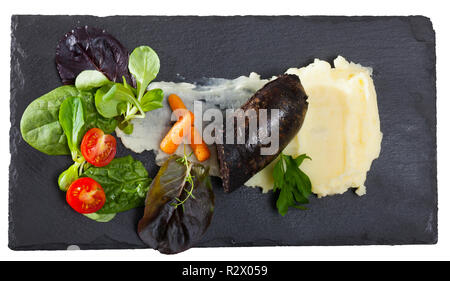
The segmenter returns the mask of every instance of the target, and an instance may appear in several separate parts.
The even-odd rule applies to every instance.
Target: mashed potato
[[[357,188],[356,193],[362,196],[366,191],[364,184],[367,173],[370,169],[372,161],[379,156],[382,137],[378,112],[376,94],[373,82],[371,78],[371,69],[347,61],[339,55],[334,61],[334,69],[328,62],[317,59],[311,64],[302,68],[290,68],[287,73],[298,75],[308,96],[309,107],[302,127],[299,133],[284,150],[285,154],[296,156],[305,153],[310,156],[312,160],[305,160],[300,168],[310,177],[312,184],[312,192],[320,197],[335,194],[341,194],[351,187]],[[265,192],[273,188],[273,179],[272,174],[274,163],[271,164],[250,179],[245,185],[262,187]]]

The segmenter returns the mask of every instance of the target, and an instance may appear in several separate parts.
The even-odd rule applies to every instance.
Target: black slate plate
[[[288,67],[308,65],[315,57],[331,60],[340,54],[351,60],[373,68],[383,135],[381,157],[374,162],[366,182],[368,194],[360,198],[352,192],[321,199],[313,198],[308,211],[292,210],[283,218],[275,210],[273,193],[263,194],[258,189],[242,188],[231,194],[224,194],[220,186],[220,180],[215,179],[216,208],[212,224],[198,247],[229,246],[411,244],[431,244],[437,242],[436,118],[435,57],[435,36],[430,20],[423,17],[158,17],[27,16],[12,16],[10,170],[9,222],[9,247],[16,250],[47,249],[65,249],[73,243],[83,249],[118,248],[141,248],[145,246],[136,235],[136,224],[142,213],[142,208],[122,213],[109,223],[97,223],[73,212],[64,200],[64,193],[58,190],[56,182],[58,174],[70,164],[69,156],[48,156],[32,148],[22,140],[19,129],[20,118],[27,105],[37,97],[61,85],[54,63],[55,46],[64,33],[76,26],[89,25],[105,29],[116,37],[130,50],[139,45],[149,45],[157,51],[163,64],[157,80],[178,80],[180,75],[191,81],[207,77],[233,78],[256,71],[266,78],[284,72]],[[152,176],[158,172],[151,152],[133,156],[143,161]],[[131,154],[120,143],[119,155]]]

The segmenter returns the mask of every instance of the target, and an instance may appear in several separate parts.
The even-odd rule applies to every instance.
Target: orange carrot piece
[[[173,112],[174,112],[178,119],[182,117],[185,113],[185,111],[188,111],[190,114],[192,118],[191,120],[192,124],[191,124],[193,127],[194,123],[194,116],[192,112],[188,110],[187,109],[180,97],[175,94],[171,94],[170,96],[169,94],[168,101],[170,106]]]
[[[160,144],[160,149],[166,153],[169,154],[173,154],[181,143],[185,134],[185,131],[188,135],[191,127],[190,120],[192,118],[183,118],[184,116],[178,120],[169,131],[163,139]]]
[[[187,109],[180,97],[175,94],[171,94],[168,98],[169,105],[176,115],[178,120],[168,133],[161,143],[160,146],[161,150],[169,154],[174,153],[180,143],[173,140],[174,135],[177,139],[179,135],[182,139],[185,130],[179,129],[187,126],[185,122],[183,125],[177,124],[179,122],[183,120],[187,113],[189,114],[191,126],[190,130],[188,132],[190,140],[190,145],[198,161],[202,162],[206,160],[210,157],[210,152],[208,147],[201,137],[200,133],[198,131],[194,126],[194,114]]]
[[[174,111],[177,109],[187,109],[182,100],[175,94],[171,94],[170,96],[169,94],[168,101],[170,106],[173,111]]]
[[[199,162],[202,162],[206,160],[210,157],[210,152],[208,147],[201,137],[200,133],[198,131],[195,127],[191,126],[190,141],[190,145],[192,149],[194,154]]]

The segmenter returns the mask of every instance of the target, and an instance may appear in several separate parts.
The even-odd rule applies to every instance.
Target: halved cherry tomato
[[[66,200],[69,205],[76,211],[83,214],[92,213],[96,212],[102,208],[106,200],[105,193],[103,189],[100,184],[93,179],[88,177],[78,179],[72,183],[67,191],[66,196]]]
[[[115,138],[111,135],[106,135],[101,129],[97,128],[91,128],[85,135],[82,140],[81,145],[81,152],[86,161],[97,167],[101,167],[106,165],[113,160],[116,153],[116,142]]]

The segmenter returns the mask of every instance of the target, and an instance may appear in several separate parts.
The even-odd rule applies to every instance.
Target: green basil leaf
[[[89,167],[81,176],[89,177],[95,180],[101,185],[105,192],[106,197],[106,201],[103,207],[96,213],[101,214],[108,214],[121,212],[144,205],[145,197],[151,182],[151,180],[148,176],[148,172],[140,161],[134,159],[130,156],[113,159],[109,164],[103,167]]]
[[[145,93],[140,102],[143,110],[144,110],[144,112],[150,111],[158,108],[162,108],[163,106],[162,102],[163,100],[164,95],[162,90],[160,89],[153,89]]]
[[[129,58],[128,68],[130,72],[134,77],[137,83],[138,100],[141,99],[146,89],[149,84],[157,75],[159,71],[160,67],[160,61],[158,56],[154,50],[147,46],[141,46],[134,49]]]
[[[62,103],[60,108],[59,115],[59,120],[60,124],[64,131],[67,138],[69,148],[72,154],[72,158],[75,160],[77,155],[80,153],[79,148],[80,143],[84,133],[85,121],[85,112],[82,99],[79,97],[69,97]]]
[[[76,77],[75,84],[76,88],[80,90],[90,90],[92,89],[101,87],[110,83],[112,83],[105,75],[100,72],[96,70],[86,70],[82,72]]]

